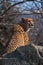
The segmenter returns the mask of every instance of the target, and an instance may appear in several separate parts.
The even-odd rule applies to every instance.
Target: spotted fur
[[[10,53],[14,51],[19,47],[23,46],[28,45],[28,42],[29,42],[29,38],[28,38],[28,35],[26,31],[28,31],[26,30],[26,31],[24,30],[25,27],[23,27],[23,24],[24,26],[27,26],[27,24],[29,24],[31,26],[31,24],[34,24],[31,22],[31,20],[28,19],[28,18],[24,18],[22,21],[24,21],[24,22],[20,22],[20,23],[14,25],[14,35],[12,36],[11,41],[9,43],[8,47],[6,48],[6,53]],[[26,24],[25,22],[29,22],[29,23]],[[22,23],[20,24],[20,23]],[[30,22],[31,22],[31,23]],[[22,25],[21,25],[22,24]],[[25,25],[24,25],[25,24]]]

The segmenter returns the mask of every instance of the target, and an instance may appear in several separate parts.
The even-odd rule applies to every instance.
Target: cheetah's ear
[[[28,18],[22,18],[22,21],[28,21]]]
[[[25,21],[25,18],[22,18],[22,21]]]

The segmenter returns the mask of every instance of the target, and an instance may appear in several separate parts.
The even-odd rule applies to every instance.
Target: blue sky
[[[36,5],[31,1],[24,3],[16,6],[19,8],[21,9],[19,10],[27,9],[25,10],[31,9],[31,7],[35,9],[38,9],[34,6]],[[15,4],[14,3],[13,1],[17,2],[24,1],[22,0],[10,0],[11,4]],[[41,7],[41,3],[37,2],[35,2],[40,9]],[[39,1],[41,0],[36,0]]]

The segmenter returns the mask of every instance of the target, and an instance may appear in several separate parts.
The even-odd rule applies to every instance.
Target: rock
[[[17,64],[17,65],[43,65],[43,60],[39,58],[35,48],[31,44],[27,46],[23,46],[23,47],[17,48],[17,50],[15,52],[12,52],[11,54],[8,54],[2,58],[9,58],[7,60],[2,59],[4,60],[4,62],[6,62],[6,65],[9,65],[10,64],[10,65],[14,65],[15,62],[15,65]],[[10,58],[12,58],[11,60]],[[8,63],[10,63],[8,64]],[[10,59],[10,60],[9,59]],[[9,60],[9,61],[8,60]],[[16,61],[15,61],[16,60]]]

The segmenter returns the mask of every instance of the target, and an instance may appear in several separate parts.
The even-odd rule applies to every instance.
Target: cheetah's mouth
[[[33,26],[30,27],[33,28],[34,28],[34,24]]]
[[[33,27],[34,29],[34,25],[33,25],[25,32],[29,32]]]
[[[32,23],[30,27],[33,28],[34,28],[34,23]]]

